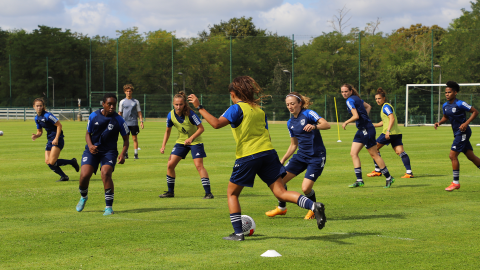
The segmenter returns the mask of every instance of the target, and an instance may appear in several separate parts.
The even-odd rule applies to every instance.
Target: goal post
[[[445,88],[447,84],[407,84],[406,87],[405,114],[405,127],[409,126],[428,125],[433,125],[444,115],[441,111],[442,105],[445,101],[445,97],[441,90]],[[480,98],[478,94],[468,93],[464,94],[464,92],[460,91],[457,96],[457,98],[463,100],[472,105],[474,95],[476,99]],[[460,89],[465,88],[480,88],[480,83],[459,83]],[[414,99],[410,99],[410,94],[415,93],[419,103],[415,103]],[[476,125],[472,123],[471,125]]]

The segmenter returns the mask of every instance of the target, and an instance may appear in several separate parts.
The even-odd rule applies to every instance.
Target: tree
[[[232,18],[228,21],[222,21],[218,24],[215,24],[212,26],[209,25],[209,33],[204,30],[199,33],[200,38],[204,39],[208,37],[219,36],[230,37],[238,37],[265,36],[267,31],[264,29],[258,29],[253,22],[252,17],[246,18],[244,16],[240,18]]]

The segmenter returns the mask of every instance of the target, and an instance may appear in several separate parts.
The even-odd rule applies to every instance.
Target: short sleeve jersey
[[[308,124],[315,125],[321,117],[314,111],[307,109],[303,109],[296,118],[293,116],[288,120],[287,125],[290,135],[290,137],[295,137],[298,141],[298,149],[297,154],[298,154],[306,158],[313,157],[318,157],[325,153],[326,151],[321,135],[319,130],[313,130],[309,132],[304,131],[304,127]]]
[[[141,112],[141,109],[139,101],[135,99],[125,99],[127,98],[120,100],[119,107],[119,112],[121,112],[124,119],[127,124],[127,126],[138,126],[138,112]]]
[[[470,111],[471,107],[472,106],[461,100],[455,99],[455,100],[451,105],[448,101],[443,104],[443,109],[444,115],[448,118],[451,123],[452,128],[454,135],[454,136],[462,134],[462,133],[459,128],[462,124],[466,122],[466,112]],[[468,126],[466,131],[464,132],[470,131],[470,127]]]
[[[365,102],[357,96],[356,95],[352,95],[346,100],[347,108],[347,109],[350,114],[352,109],[356,109],[360,118],[356,121],[356,125],[357,129],[364,129],[373,127],[373,125],[363,104]]]
[[[43,127],[47,133],[47,139],[48,141],[52,141],[55,139],[57,131],[57,127],[55,125],[58,121],[58,120],[53,114],[49,112],[46,112],[42,115],[36,115],[35,118],[36,125],[37,129],[42,129]],[[64,138],[63,131],[62,132],[59,137],[60,138]]]
[[[232,128],[236,128],[237,127],[242,123],[243,119],[243,112],[239,105],[235,104],[231,106],[221,115],[221,117],[225,117],[230,123]],[[265,116],[265,121],[266,125],[265,128],[268,129],[268,123],[266,113]]]
[[[109,116],[104,116],[102,113],[103,108],[90,114],[87,126],[87,130],[91,136],[92,143],[97,146],[100,153],[104,152],[113,151],[117,151],[117,143],[119,134],[123,136],[127,135],[129,131],[128,127],[123,118],[119,115],[116,112]],[[84,147],[88,150],[88,144]]]
[[[387,104],[385,104],[382,109],[383,113],[385,113],[387,116],[393,113],[393,110],[391,106]]]
[[[190,114],[188,118],[191,124],[195,125],[196,126],[200,125],[202,122],[198,116],[193,110],[190,110]],[[170,128],[174,126],[174,124],[172,120],[171,119],[171,112],[169,112],[167,116],[167,127]],[[180,116],[175,113],[174,114],[174,115],[176,119],[179,123],[183,123],[185,120],[185,116]]]

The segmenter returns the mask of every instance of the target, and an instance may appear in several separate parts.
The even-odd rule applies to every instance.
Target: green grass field
[[[36,129],[33,121],[26,122],[2,121],[0,125],[5,134],[0,140],[0,269],[160,269],[165,268],[190,269],[314,269],[478,269],[480,260],[480,217],[479,213],[480,191],[479,170],[461,154],[461,189],[450,193],[443,191],[452,181],[451,163],[448,156],[453,137],[451,127],[415,127],[403,128],[405,150],[410,156],[415,179],[400,179],[405,171],[400,158],[388,146],[381,153],[396,182],[390,189],[384,189],[385,177],[367,178],[366,174],[373,169],[373,163],[364,149],[361,156],[365,187],[355,189],[347,187],[356,180],[349,152],[355,128],[352,124],[341,135],[342,143],[337,143],[337,127],[321,132],[328,152],[324,171],[314,187],[318,200],[325,204],[328,222],[323,230],[317,230],[315,220],[304,220],[305,210],[289,203],[287,216],[269,218],[263,213],[274,208],[277,202],[266,185],[258,179],[254,188],[245,188],[240,198],[242,213],[253,217],[257,225],[256,233],[242,242],[225,241],[221,239],[232,232],[226,197],[226,190],[234,160],[235,143],[229,128],[214,130],[205,122],[206,131],[203,136],[208,157],[204,160],[211,179],[214,200],[203,200],[204,193],[199,176],[190,157],[180,163],[177,168],[176,197],[161,199],[157,196],[167,190],[165,177],[168,154],[161,155],[159,151],[165,130],[165,122],[146,122],[146,128],[139,133],[140,160],[128,159],[124,165],[117,165],[113,177],[115,185],[114,216],[102,217],[105,204],[103,186],[99,175],[92,178],[89,190],[89,200],[83,212],[76,212],[75,207],[79,199],[78,184],[79,174],[70,166],[61,167],[70,177],[71,181],[56,183],[57,177],[44,163],[45,135],[34,142],[29,138]],[[60,157],[81,159],[85,143],[85,122],[69,122],[63,121],[66,145]],[[281,157],[287,149],[290,140],[284,124],[270,124],[272,141]],[[289,190],[301,191],[302,176],[290,181]],[[259,256],[267,250],[277,250],[283,257],[267,258]],[[477,151],[475,144],[480,142],[480,129],[474,126],[471,141]],[[170,152],[175,140],[175,134],[166,147]]]

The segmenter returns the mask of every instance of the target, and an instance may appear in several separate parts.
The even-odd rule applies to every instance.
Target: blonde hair
[[[174,99],[179,98],[183,100],[185,105],[180,113],[184,116],[188,116],[190,115],[190,111],[191,109],[188,104],[187,99],[187,98],[186,94],[182,91],[178,92],[180,93],[175,94]]]
[[[133,92],[134,88],[132,84],[127,84],[123,86],[123,90],[125,91],[127,89],[131,89]]]
[[[308,109],[309,106],[313,104],[314,103],[309,100],[311,99],[307,97],[302,95],[297,92],[291,92],[285,97],[287,97],[291,96],[296,98],[299,102],[300,103],[302,108],[304,109]]]

